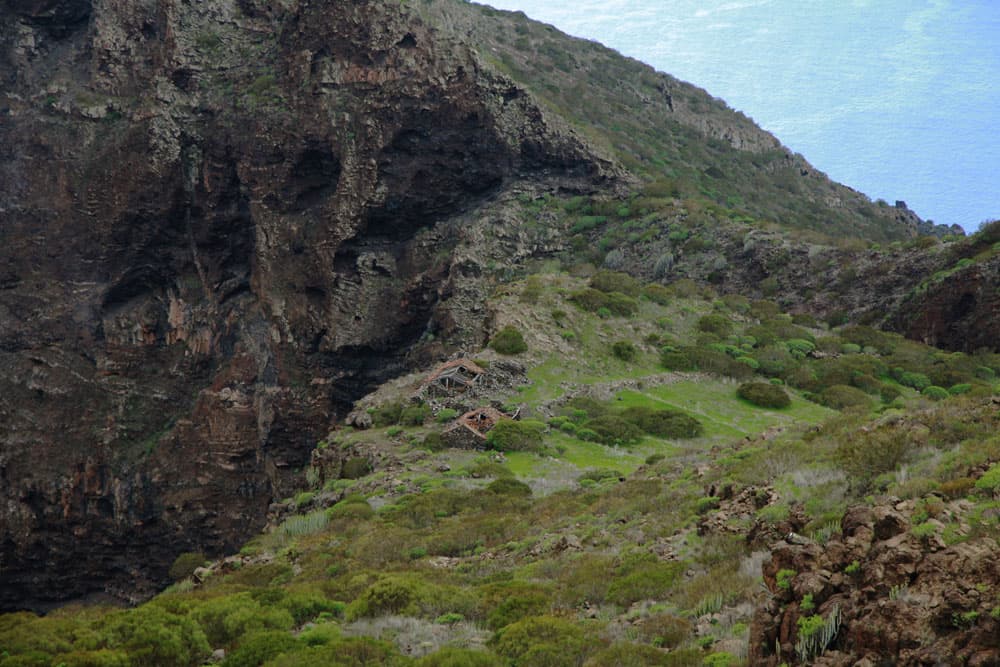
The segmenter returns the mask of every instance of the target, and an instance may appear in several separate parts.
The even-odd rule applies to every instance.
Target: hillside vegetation
[[[398,385],[373,395],[371,429],[338,428],[318,445],[307,489],[284,503],[272,528],[233,556],[210,564],[194,554],[177,561],[177,584],[147,603],[131,610],[69,607],[43,617],[17,613],[0,618],[1,665],[199,665],[222,648],[224,665],[702,665],[737,665],[747,661],[754,609],[787,590],[796,572],[781,574],[764,589],[761,570],[773,543],[792,531],[819,545],[840,534],[840,518],[849,506],[889,495],[912,502],[915,534],[932,531],[947,545],[959,545],[995,530],[992,463],[1000,459],[997,409],[991,402],[1000,355],[948,353],[854,324],[835,328],[782,313],[774,302],[725,297],[688,283],[644,284],[627,275],[581,267],[574,273],[542,273],[499,286],[493,302],[497,327],[521,332],[527,348],[510,358],[488,348],[472,352],[483,367],[512,358],[526,366],[528,381],[496,397],[523,417],[505,438],[491,438],[483,451],[444,448],[438,435],[456,413],[414,403]],[[786,598],[805,612],[826,602],[812,593],[809,600]],[[967,623],[995,624],[987,609]],[[323,461],[340,460],[339,474],[330,477]]]

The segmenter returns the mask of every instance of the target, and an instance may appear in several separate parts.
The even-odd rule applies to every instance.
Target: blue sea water
[[[922,217],[974,231],[980,222],[1000,216],[1000,0],[533,0],[484,0],[499,9],[518,10],[573,35],[593,39],[705,89],[747,115],[830,176],[877,199],[903,200]]]

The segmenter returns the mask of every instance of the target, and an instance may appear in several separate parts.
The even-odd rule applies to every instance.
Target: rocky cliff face
[[[795,544],[783,543],[774,547],[772,560],[764,565],[764,581],[774,596],[755,615],[750,637],[751,665],[808,664],[835,666],[892,664],[899,665],[925,665],[948,664],[993,665],[1000,661],[995,596],[1000,574],[995,558],[997,543],[992,537],[980,537],[947,547],[942,538],[944,521],[961,520],[960,532],[973,530],[966,522],[967,500],[941,506],[939,515],[914,530],[910,518],[916,509],[914,502],[888,499],[872,508],[858,507],[848,511],[841,521],[842,532],[823,545],[798,537]],[[826,623],[802,622],[819,617]],[[826,636],[819,628],[828,625]]]
[[[229,549],[261,527],[269,501],[288,492],[316,442],[353,401],[370,387],[450,345],[483,342],[482,256],[503,243],[503,257],[544,249],[546,241],[524,237],[505,216],[503,203],[521,190],[560,187],[585,192],[614,183],[619,173],[572,133],[547,117],[521,88],[484,67],[473,52],[389,3],[215,1],[206,3],[100,0],[8,0],[0,33],[0,367],[0,608],[33,607],[97,591],[133,596],[161,583],[166,568],[179,551]],[[504,234],[490,233],[497,220],[506,221]]]
[[[942,273],[927,279],[903,301],[888,322],[889,327],[909,337],[946,349],[970,352],[983,348],[996,350],[1000,344],[1000,258],[995,256],[990,259],[955,268],[943,267]]]

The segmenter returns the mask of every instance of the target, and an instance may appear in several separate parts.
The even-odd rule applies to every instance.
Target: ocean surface
[[[484,0],[498,9],[518,10],[573,35],[593,39],[702,88],[747,115],[832,178],[877,198],[903,201],[924,218],[974,231],[983,220],[1000,218],[1000,0]]]

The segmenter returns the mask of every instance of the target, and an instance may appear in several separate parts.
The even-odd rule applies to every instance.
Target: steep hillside
[[[911,211],[881,205],[830,181],[745,118],[693,86],[519,16],[451,0],[332,2],[31,0],[1,5],[0,43],[0,473],[0,609],[42,608],[90,595],[135,603],[163,587],[169,567],[181,552],[230,553],[266,526],[274,502],[304,488],[317,443],[344,424],[358,400],[394,378],[427,368],[459,349],[479,350],[507,319],[497,292],[524,275],[560,271],[586,276],[598,265],[627,271],[684,299],[711,282],[723,293],[773,297],[772,307],[826,316],[834,324],[859,317],[960,350],[995,345],[995,252],[986,246],[913,241],[921,222]],[[659,363],[660,348],[694,344],[690,313],[653,312],[666,305],[646,294],[643,306],[644,376]],[[944,389],[980,381],[973,368],[996,369],[991,358],[967,356],[939,378]],[[948,286],[973,269],[981,272],[971,304]],[[673,316],[687,324],[672,337],[658,337],[652,323]],[[925,350],[897,367],[928,374],[933,353]],[[754,435],[771,423],[757,420],[712,435]],[[782,374],[781,380],[817,396],[825,386]],[[536,377],[536,393],[580,378]],[[601,365],[586,381],[625,381]],[[578,455],[605,461],[620,454],[591,449]],[[986,327],[973,347],[960,338],[975,327]],[[622,456],[622,477],[645,458]],[[537,361],[542,371],[566,362],[554,355]],[[619,317],[623,302],[616,297],[600,307]],[[801,396],[795,403],[811,419],[817,415]]]
[[[551,111],[570,121],[580,132],[610,152],[631,172],[656,183],[661,190],[679,197],[703,197],[715,203],[793,228],[814,230],[835,237],[860,237],[878,241],[904,239],[931,228],[905,206],[892,208],[878,205],[862,194],[832,181],[747,118],[705,91],[621,55],[597,43],[568,38],[553,27],[529,20],[521,13],[500,12],[484,6],[451,0],[437,0],[414,4],[435,21],[468,36],[484,60],[529,89]]]

